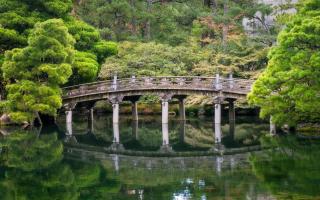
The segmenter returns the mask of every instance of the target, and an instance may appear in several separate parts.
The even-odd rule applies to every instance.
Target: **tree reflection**
[[[106,196],[110,188],[105,172],[101,166],[96,162],[90,163],[80,163],[74,162],[70,163],[63,159],[63,146],[62,142],[58,140],[57,133],[45,134],[39,136],[32,131],[15,131],[9,136],[1,140],[0,144],[3,150],[1,155],[1,159],[0,188],[1,199],[5,200],[18,199],[30,200],[39,199],[43,200],[50,199],[64,200],[87,199],[101,199]]]
[[[252,156],[250,159],[254,172],[266,188],[271,191],[274,195],[280,199],[320,199],[320,193],[319,189],[320,181],[320,153],[319,155],[320,145],[319,141],[312,141],[300,140],[292,136],[290,137],[264,138],[263,143],[268,146],[277,147],[277,150],[271,150],[264,156]]]

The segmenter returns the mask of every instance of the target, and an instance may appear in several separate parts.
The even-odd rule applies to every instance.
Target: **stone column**
[[[134,121],[138,121],[138,105],[137,101],[132,101],[132,120]]]
[[[119,103],[123,100],[123,96],[112,96],[108,98],[111,103],[112,103],[113,113],[113,132],[114,136],[113,143],[110,147],[110,149],[115,151],[118,150],[123,149],[122,145],[120,143],[119,125]]]
[[[274,123],[272,118],[273,118],[271,115],[270,120],[270,134],[272,135],[276,135],[276,124]]]
[[[75,103],[72,103],[68,104],[64,105],[64,106],[66,110],[65,112],[66,116],[66,135],[70,136],[71,134],[72,136],[72,121],[73,123],[72,117],[73,109],[74,109],[76,105]]]
[[[115,102],[112,104],[113,112],[113,124],[116,124],[114,123],[118,124],[119,122],[119,102]]]
[[[171,99],[172,95],[165,94],[160,96],[161,97],[162,105],[162,136],[163,142],[161,147],[160,150],[161,151],[167,152],[172,150],[169,144],[169,132],[168,128],[169,116],[169,102],[167,102]]]
[[[162,146],[167,146],[165,147],[169,146],[169,133],[168,124],[166,123],[162,123],[162,139],[163,141]]]
[[[114,167],[116,172],[118,173],[120,168],[119,165],[119,156],[116,154],[112,154],[111,156],[112,160],[114,163]]]
[[[118,87],[117,82],[117,75],[114,75],[112,85],[113,90],[117,90],[117,85]]]
[[[88,129],[90,133],[93,133],[94,131],[94,124],[93,126],[94,120],[94,110],[92,107],[89,109],[88,116]]]
[[[120,144],[120,140],[119,129],[119,124],[117,123],[113,123],[113,134],[114,138],[113,139],[113,143],[118,144]]]
[[[230,75],[229,73],[229,87],[230,89],[234,88],[234,80],[232,72]]]
[[[235,99],[230,99],[228,100],[229,106],[229,132],[233,139],[235,132],[235,110],[234,103]]]
[[[184,121],[180,121],[180,125],[179,129],[180,135],[180,143],[184,143],[185,135],[185,128],[186,122]]]
[[[139,123],[136,119],[135,121],[132,121],[132,135],[136,138],[134,139],[138,140],[138,135]]]
[[[222,101],[221,97],[217,97],[217,99],[216,97],[214,101],[215,113],[214,112],[215,119],[215,123],[214,121],[215,127],[215,142],[216,144],[220,144],[221,142],[222,135],[221,122],[221,105]]]
[[[185,108],[185,98],[179,98],[179,119],[183,121],[187,120],[186,119]]]
[[[164,99],[162,101],[162,123],[168,124],[169,118],[169,105],[168,100]]]
[[[218,74],[216,74],[214,86],[216,90],[221,90],[222,88],[221,80],[220,79],[220,75]]]
[[[219,156],[216,156],[216,171],[217,175],[221,176],[219,175],[221,175],[223,160],[224,161],[223,157]]]

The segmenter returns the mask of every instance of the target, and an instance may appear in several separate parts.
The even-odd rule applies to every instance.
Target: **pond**
[[[162,131],[161,120],[155,116],[141,116],[137,125],[131,121],[130,117],[122,116],[119,126],[120,142],[125,150],[140,152],[141,156],[131,156],[119,154],[109,154],[104,151],[110,147],[114,141],[112,119],[108,116],[96,116],[92,127],[84,116],[79,115],[73,119],[72,136],[65,136],[64,115],[58,118],[58,127],[46,127],[41,130],[1,129],[0,142],[0,199],[8,200],[15,199],[47,199],[68,200],[79,199],[83,200],[104,199],[155,199],[183,200],[196,199],[204,200],[215,199],[320,199],[320,169],[319,156],[320,145],[318,141],[300,139],[295,136],[277,137],[267,137],[263,136],[268,130],[268,125],[255,118],[242,117],[238,118],[234,134],[230,135],[228,124],[224,121],[222,143],[225,149],[243,148],[260,144],[272,147],[262,151],[247,152],[233,155],[192,156],[173,156],[169,157],[143,156],[143,153],[156,152],[161,151],[162,142]],[[177,118],[172,117],[169,124],[169,142],[172,152],[206,152],[211,150],[214,145],[214,136],[211,118],[189,118],[187,122],[181,123]]]

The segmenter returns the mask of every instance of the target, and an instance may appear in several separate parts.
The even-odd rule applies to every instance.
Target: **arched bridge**
[[[79,85],[63,88],[63,104],[102,100],[105,99],[112,101],[115,97],[124,98],[132,96],[139,96],[147,94],[155,94],[161,96],[168,96],[172,97],[177,96],[200,95],[212,96],[213,97],[218,96],[227,99],[234,99],[245,98],[250,91],[252,83],[252,80],[242,79],[236,79],[231,77],[227,78],[222,78],[218,76],[214,77],[141,77],[137,78],[135,77],[124,79],[120,79],[114,78],[114,80],[97,82]]]
[[[169,145],[168,128],[168,121],[169,101],[173,98],[179,99],[179,114],[181,120],[185,120],[185,110],[184,99],[190,95],[205,95],[213,98],[215,114],[215,142],[221,143],[221,105],[223,101],[229,101],[229,120],[231,129],[234,129],[235,118],[234,105],[234,101],[238,99],[244,99],[251,89],[252,80],[240,79],[236,79],[231,76],[227,78],[223,78],[218,75],[214,77],[174,77],[170,76],[164,77],[133,77],[125,79],[119,79],[115,76],[113,80],[90,83],[63,88],[63,104],[66,111],[67,132],[72,135],[72,111],[77,104],[85,104],[90,110],[89,115],[89,119],[93,120],[93,106],[96,101],[102,100],[106,100],[112,103],[113,111],[113,118],[114,140],[115,144],[119,144],[119,104],[124,100],[128,100],[132,102],[132,112],[133,120],[138,120],[137,102],[141,96],[148,94],[158,95],[162,103],[162,123],[163,143],[164,147]],[[234,133],[234,130],[229,131]]]

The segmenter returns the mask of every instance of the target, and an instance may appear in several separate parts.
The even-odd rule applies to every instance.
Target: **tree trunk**
[[[41,118],[38,111],[37,113],[36,111],[36,117],[38,121],[39,125],[39,127],[42,127],[43,124]]]
[[[2,82],[0,80],[0,101],[5,99],[5,88]]]
[[[224,17],[223,27],[222,40],[222,46],[224,51],[226,51],[227,44],[228,40],[228,31],[229,31],[227,19],[228,11],[228,0],[224,0],[224,15],[223,13]]]
[[[216,14],[218,5],[217,4],[217,0],[210,0],[210,7],[212,11],[212,15],[215,16]]]
[[[147,19],[147,21],[145,25],[145,39],[149,41],[151,38],[151,23],[150,19]],[[147,12],[150,13],[151,13],[152,0],[147,0]]]
[[[83,0],[74,0],[73,3],[73,7],[71,11],[71,15],[76,17],[77,15],[77,10],[78,6],[80,6],[83,2]]]
[[[137,34],[136,16],[134,15],[136,15],[135,8],[135,0],[130,0],[130,4],[132,8],[132,10],[134,10],[133,14],[132,12],[132,17],[131,22],[132,28],[131,32],[133,36],[136,36]]]

